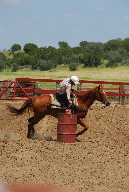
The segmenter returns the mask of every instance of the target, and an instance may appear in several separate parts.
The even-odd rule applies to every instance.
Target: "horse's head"
[[[110,103],[107,99],[105,92],[101,90],[101,86],[100,85],[95,88],[96,94],[96,100],[97,100],[103,103],[104,104],[106,105],[104,106],[109,106],[110,104]]]

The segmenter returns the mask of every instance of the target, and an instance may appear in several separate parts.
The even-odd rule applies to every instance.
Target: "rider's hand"
[[[72,100],[69,100],[69,104],[71,105],[72,104]]]

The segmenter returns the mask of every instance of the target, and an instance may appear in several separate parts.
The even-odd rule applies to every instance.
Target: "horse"
[[[58,107],[53,107],[53,96],[56,96],[53,94],[45,94],[47,95],[34,96],[25,101],[21,107],[21,108],[18,109],[14,107],[9,105],[8,107],[11,113],[13,113],[16,115],[20,115],[24,113],[24,112],[27,108],[31,108],[34,114],[33,116],[28,119],[28,127],[27,138],[32,139],[35,137],[35,132],[34,125],[36,124],[43,118],[47,115],[54,116],[52,117],[58,118],[58,115],[61,113],[65,112],[66,109],[65,109]],[[88,130],[88,126],[85,124],[83,119],[85,118],[91,106],[96,100],[101,102],[102,103],[106,106],[108,106],[111,104],[110,103],[107,98],[105,92],[104,93],[101,89],[101,87],[100,85],[85,92],[83,92],[75,91],[75,93],[78,105],[77,104],[77,109],[75,112],[77,115],[77,124],[80,124],[84,129],[76,133],[76,138],[80,135],[81,135],[86,131]]]

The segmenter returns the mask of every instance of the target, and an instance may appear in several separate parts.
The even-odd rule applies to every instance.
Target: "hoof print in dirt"
[[[50,136],[43,136],[46,141],[54,141],[54,139]]]

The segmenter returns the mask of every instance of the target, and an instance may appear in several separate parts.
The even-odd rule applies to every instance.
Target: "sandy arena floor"
[[[39,136],[39,139],[33,140],[29,140],[26,138],[27,126],[27,119],[30,115],[26,112],[23,116],[16,117],[9,113],[6,106],[6,102],[1,102],[0,105],[0,182],[13,183],[48,183],[69,186],[80,192],[129,192],[129,105],[122,106],[120,105],[113,105],[110,107],[103,109],[98,104],[94,105],[93,110],[89,111],[86,121],[89,126],[88,131],[79,137],[81,141],[74,144],[64,144],[53,141],[47,141],[43,139],[43,135],[48,137],[49,135],[56,139],[56,132],[57,120],[51,117],[47,117],[41,121],[36,127],[37,132]],[[11,103],[12,105],[19,106],[19,104]]]

